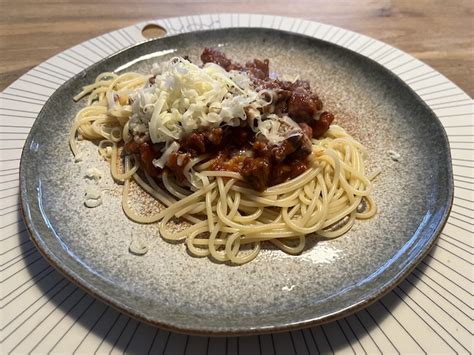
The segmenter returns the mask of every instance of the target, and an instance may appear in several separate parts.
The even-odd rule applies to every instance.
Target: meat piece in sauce
[[[334,115],[331,113],[325,111],[325,112],[321,113],[319,119],[320,120],[315,120],[311,122],[311,127],[313,131],[313,136],[314,138],[318,138],[322,136],[329,128],[330,125],[334,119]]]
[[[311,139],[313,134],[313,130],[312,129],[308,124],[304,123],[299,123],[299,125],[302,130],[303,135],[302,136],[300,142],[299,149],[289,156],[289,159],[293,161],[306,159],[305,158],[312,153],[312,144]]]
[[[242,147],[248,144],[252,139],[254,134],[253,133],[248,127],[226,127],[226,144],[230,144],[235,145],[239,147]]]
[[[269,144],[267,139],[263,136],[257,136],[252,146],[252,149],[258,157],[262,157],[268,159],[271,157],[272,151],[271,153],[271,148]]]
[[[286,114],[288,111],[288,101],[292,95],[292,91],[283,89],[278,89],[274,91],[274,96],[273,98],[274,100],[272,104],[264,107],[263,111],[266,113],[273,113],[280,116]]]
[[[190,152],[195,156],[195,155],[204,154],[206,151],[205,141],[205,137],[203,133],[198,132],[194,132],[185,137],[180,140],[179,145],[180,143],[180,148],[185,151]]]
[[[292,161],[296,159],[303,160],[312,152],[312,145],[311,140],[312,134],[312,130],[309,125],[302,123],[299,130],[293,131],[293,135],[290,136],[277,145],[271,145],[265,136],[258,135],[253,144],[252,149],[258,157],[262,157],[268,159],[273,163],[280,163],[284,161],[290,156]]]
[[[269,77],[269,61],[270,60],[266,59],[262,61],[258,59],[255,59],[251,62],[247,62],[245,66],[245,67],[249,73],[250,76],[255,79],[261,80],[268,79]]]
[[[272,155],[273,160],[278,163],[283,161],[287,156],[295,152],[300,148],[301,142],[302,134],[298,135],[295,135],[284,140],[281,144],[275,146],[271,149]]]
[[[322,109],[322,104],[320,100],[308,90],[307,90],[302,87],[297,87],[292,93],[288,101],[288,115],[297,122],[310,122],[315,119],[316,113]]]
[[[202,54],[201,55],[201,61],[205,64],[209,63],[213,63],[217,64],[223,68],[227,71],[229,71],[232,63],[230,59],[226,57],[226,55],[218,50],[211,48],[205,48]]]
[[[223,68],[227,71],[234,70],[243,71],[247,71],[252,79],[259,80],[264,80],[269,78],[269,60],[267,59],[263,60],[255,59],[246,63],[244,67],[241,64],[232,62],[225,54],[216,49],[210,48],[205,48],[201,56],[201,61],[205,64],[209,63],[213,63],[217,64]]]
[[[220,146],[223,141],[223,132],[222,128],[211,128],[192,133],[182,138],[179,142],[180,146],[180,150],[186,152],[190,152],[194,156],[207,153],[215,149]]]
[[[308,124],[304,123],[300,123],[298,124],[301,129],[304,136],[310,140],[313,136],[313,131],[311,127]]]
[[[305,80],[301,80],[299,79],[295,81],[290,83],[288,89],[290,90],[294,90],[297,88],[302,88],[307,91],[311,91],[311,88],[309,82]],[[287,81],[286,83],[288,83]]]
[[[288,180],[296,177],[300,175],[307,170],[307,166],[305,161],[297,160],[288,163],[282,163],[272,166],[272,169],[270,179],[272,185],[276,185],[284,182]]]
[[[258,191],[262,191],[269,185],[270,167],[270,163],[267,159],[261,158],[246,158],[243,163],[241,174],[250,187]]]
[[[223,135],[223,131],[222,128],[211,128],[211,129],[204,131],[204,133],[206,140],[215,146],[219,146],[222,142]]]
[[[134,141],[131,141],[125,145],[124,150],[128,153],[138,153],[141,165],[148,175],[152,177],[157,177],[161,176],[161,169],[153,165],[153,160],[159,158],[161,155],[161,150],[164,145],[162,144],[153,144],[150,142],[145,142],[140,144]]]
[[[167,162],[166,163],[166,167],[170,169],[173,173],[179,183],[183,183],[185,181],[185,177],[183,172],[186,165],[191,159],[191,157],[189,153],[183,153],[173,152],[169,157]]]
[[[318,96],[312,92],[308,81],[298,80],[294,82],[277,80],[268,80],[260,82],[256,90],[268,89],[273,90],[274,94],[272,105],[269,105],[264,108],[264,112],[269,113],[274,113],[278,115],[286,114],[292,118],[295,122],[304,122],[308,123],[317,118],[317,114],[323,107],[322,103]]]

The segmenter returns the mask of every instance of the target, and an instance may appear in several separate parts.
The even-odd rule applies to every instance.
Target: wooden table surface
[[[248,1],[240,2],[229,0],[223,1],[189,0],[184,1],[162,0],[140,0],[136,1],[116,0],[1,0],[0,20],[0,92],[28,70],[61,51],[98,35],[151,18],[223,12],[243,12],[282,15],[313,20],[341,27],[367,35],[399,48],[428,64],[446,76],[473,97],[474,93],[473,67],[474,61],[473,39],[474,35],[474,1],[468,0],[346,0],[324,1],[295,0],[291,1],[275,0]]]

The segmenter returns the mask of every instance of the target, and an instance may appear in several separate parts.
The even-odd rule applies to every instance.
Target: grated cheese
[[[132,254],[139,255],[143,255],[147,253],[149,248],[146,242],[140,238],[136,237],[133,237],[131,242],[129,246],[129,250]]]
[[[393,150],[390,150],[387,152],[390,158],[394,161],[399,161],[401,159],[401,155],[397,152]]]
[[[89,186],[86,188],[85,195],[84,205],[89,208],[94,208],[100,206],[102,203],[102,199],[101,192],[96,189],[96,188]]]
[[[246,72],[234,71],[228,72],[217,64],[208,63],[202,68],[180,57],[176,57],[168,61],[154,65],[152,71],[155,76],[154,83],[136,91],[132,99],[132,114],[129,124],[130,132],[136,137],[147,133],[153,143],[166,143],[164,148],[166,157],[178,148],[171,143],[200,128],[208,127],[231,126],[239,126],[242,120],[249,120],[250,127],[267,138],[271,144],[278,144],[293,134],[301,134],[301,130],[296,123],[287,116],[282,118],[275,115],[261,114],[260,109],[271,103],[272,94],[271,90],[264,90],[259,93],[251,85],[251,80]],[[167,160],[159,159],[154,161],[155,166],[163,167]],[[251,114],[247,117],[246,108]]]
[[[86,177],[90,179],[99,180],[102,176],[102,174],[100,170],[96,168],[88,168],[86,172]]]
[[[180,146],[177,142],[173,142],[164,152],[159,159],[153,159],[152,164],[156,167],[158,167],[163,169],[170,155],[178,150]]]
[[[260,122],[259,127],[260,133],[264,135],[268,140],[271,145],[279,145],[285,140],[291,137],[298,135],[302,135],[301,129],[291,118],[287,116],[279,117],[275,115],[268,115],[269,119]]]

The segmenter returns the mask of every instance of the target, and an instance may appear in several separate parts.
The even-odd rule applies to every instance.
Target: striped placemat
[[[473,301],[472,284],[474,173],[474,119],[472,99],[440,73],[402,51],[374,39],[333,26],[294,18],[240,14],[215,14],[162,19],[142,23],[105,34],[75,46],[38,65],[8,87],[0,96],[0,283],[0,329],[1,353],[84,353],[251,354],[375,353],[395,352],[468,353],[473,352]],[[304,34],[332,42],[360,53],[380,63],[404,80],[437,114],[448,133],[454,169],[455,195],[452,212],[436,246],[406,280],[383,298],[367,308],[353,315],[325,325],[284,333],[244,337],[213,338],[182,335],[158,329],[129,318],[90,296],[68,281],[45,261],[30,240],[20,212],[18,175],[21,150],[31,126],[46,100],[62,83],[93,63],[113,53],[143,40],[142,29],[147,23],[155,23],[165,28],[168,35],[204,29],[230,27],[266,27]]]

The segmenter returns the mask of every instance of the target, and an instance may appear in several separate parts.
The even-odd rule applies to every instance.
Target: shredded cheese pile
[[[168,156],[180,148],[176,141],[199,128],[225,126],[239,126],[242,120],[249,120],[249,124],[256,133],[263,134],[268,140],[270,144],[278,144],[290,136],[302,133],[297,124],[288,117],[279,117],[275,115],[262,115],[260,109],[270,104],[273,96],[269,90],[257,92],[252,87],[250,78],[246,72],[234,71],[227,71],[217,64],[207,63],[202,68],[181,57],[175,57],[169,61],[154,65],[152,72],[154,79],[147,86],[136,91],[132,96],[132,113],[129,123],[130,133],[135,136],[148,135],[152,143],[167,143],[161,159],[154,161],[155,165],[161,167],[165,164]],[[247,116],[245,109],[252,114]]]

